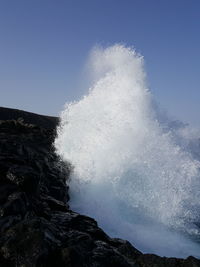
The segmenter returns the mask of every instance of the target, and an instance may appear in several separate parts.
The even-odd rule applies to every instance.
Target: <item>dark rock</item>
[[[20,165],[12,165],[14,166],[10,167],[7,173],[7,179],[9,180],[18,186],[21,190],[26,192],[29,193],[35,193],[37,192],[40,179],[40,178],[38,174],[32,167]]]
[[[106,267],[151,266],[157,267],[166,266],[189,266],[193,267],[200,266],[200,261],[192,257],[185,259],[167,258],[149,254],[143,254],[136,249],[127,241],[115,238],[110,238],[103,230],[98,227],[97,222],[93,219],[70,210],[67,201],[69,200],[68,191],[68,187],[66,184],[71,168],[70,164],[63,163],[55,153],[52,144],[55,137],[55,128],[58,122],[57,118],[42,116],[22,111],[0,108],[0,229],[0,267],[32,267],[57,266],[62,267],[66,266],[77,267],[98,267],[102,266]]]
[[[59,121],[59,120],[57,117],[47,116],[40,115],[24,111],[16,109],[7,108],[3,107],[0,107],[0,120],[20,120],[30,125],[31,124],[36,125],[40,127],[42,127],[46,129],[55,129]]]

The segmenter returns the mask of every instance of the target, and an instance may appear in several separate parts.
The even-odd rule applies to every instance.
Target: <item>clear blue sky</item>
[[[83,67],[89,51],[95,44],[110,45],[119,42],[135,47],[145,58],[149,84],[152,91],[157,101],[173,115],[177,118],[195,125],[200,126],[200,6],[200,0],[0,0],[0,106],[5,106],[22,109],[44,114],[57,115],[66,101],[79,99],[82,93],[80,78]]]

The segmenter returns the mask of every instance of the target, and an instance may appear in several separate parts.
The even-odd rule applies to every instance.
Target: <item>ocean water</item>
[[[136,248],[146,253],[155,253],[162,256],[186,257],[190,255],[200,257],[200,233],[199,229],[200,223],[200,150],[198,151],[200,133],[181,122],[174,122],[162,114],[155,106],[155,100],[147,86],[144,68],[144,59],[134,49],[117,44],[106,48],[97,47],[92,50],[89,59],[89,66],[92,76],[92,86],[88,89],[88,93],[77,102],[67,103],[61,114],[61,122],[58,128],[55,143],[56,150],[63,160],[70,162],[74,166],[70,181],[70,205],[73,210],[95,218],[100,226],[112,237],[118,237],[129,240]]]

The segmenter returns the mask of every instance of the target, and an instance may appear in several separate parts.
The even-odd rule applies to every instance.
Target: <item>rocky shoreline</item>
[[[98,227],[97,222],[93,219],[72,211],[67,203],[69,199],[66,182],[69,178],[70,170],[70,165],[62,162],[55,153],[54,149],[52,145],[55,137],[58,118],[39,115],[23,111],[4,108],[0,108],[0,234],[0,267],[31,267],[36,266],[40,267],[44,266],[97,267],[103,266],[108,267],[124,267],[133,266],[137,267],[154,266],[176,266],[193,267],[200,266],[200,260],[190,256],[186,259],[181,259],[161,257],[151,254],[143,254],[135,248],[127,241],[115,238],[111,238],[105,234],[103,230]]]

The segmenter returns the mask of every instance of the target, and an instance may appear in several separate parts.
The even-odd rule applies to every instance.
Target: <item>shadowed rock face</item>
[[[4,108],[0,108],[0,229],[0,267],[19,266],[23,267],[42,266],[49,266],[96,267],[105,266],[112,267],[145,266],[186,266],[190,267],[200,266],[200,261],[192,257],[185,260],[172,258],[164,258],[149,254],[144,255],[134,248],[129,242],[118,239],[109,238],[98,226],[94,219],[76,213],[70,210],[67,203],[68,199],[68,188],[65,182],[69,179],[70,169],[70,165],[62,162],[60,160],[54,152],[52,145],[55,135],[55,129],[58,122],[58,118],[43,116],[22,111]]]

